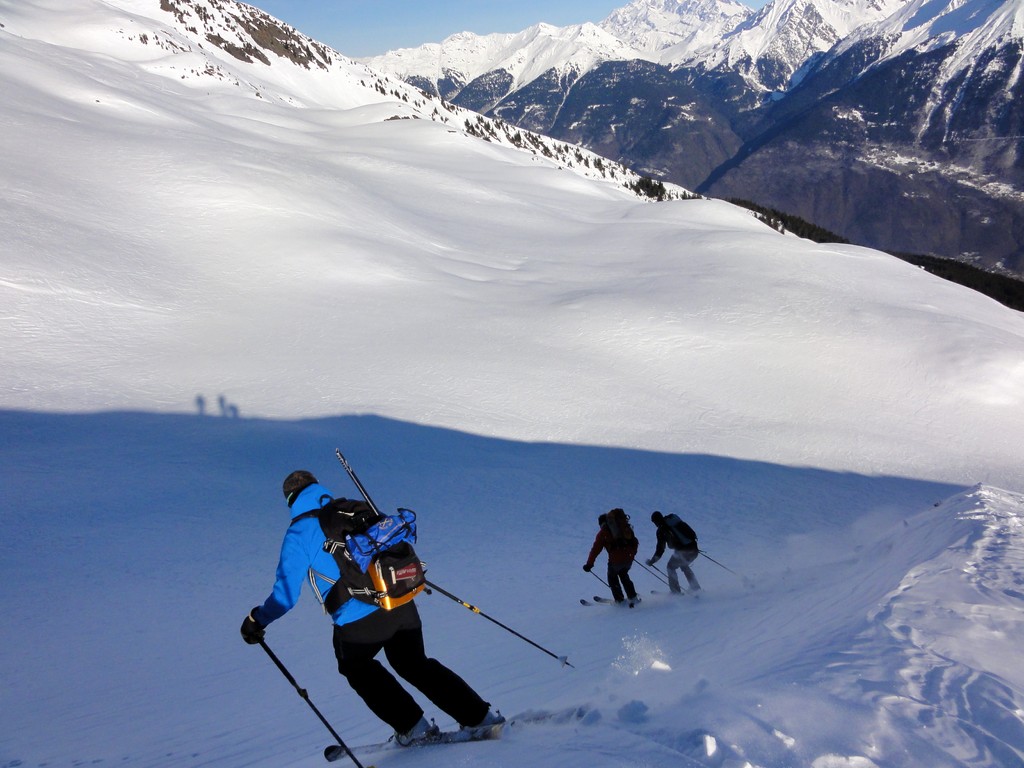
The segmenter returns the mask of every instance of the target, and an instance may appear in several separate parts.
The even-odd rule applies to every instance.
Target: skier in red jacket
[[[628,573],[638,550],[638,541],[628,521],[628,517],[620,507],[598,517],[600,527],[583,570],[590,573],[602,548],[608,551],[608,585],[617,604],[621,604],[628,600],[630,607],[640,601],[633,583]]]

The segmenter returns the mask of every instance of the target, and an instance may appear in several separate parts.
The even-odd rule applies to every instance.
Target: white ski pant
[[[666,567],[670,590],[676,592],[681,592],[678,576],[677,569],[681,570],[686,579],[691,590],[700,590],[700,585],[689,565],[698,557],[699,552],[692,550],[673,550],[672,556],[668,561]]]

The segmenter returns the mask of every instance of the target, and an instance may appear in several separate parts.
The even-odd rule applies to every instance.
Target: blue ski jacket
[[[254,613],[253,618],[265,627],[288,612],[298,601],[303,583],[308,581],[322,597],[339,577],[340,573],[333,556],[322,549],[326,540],[316,516],[294,520],[302,514],[315,510],[332,497],[329,491],[320,484],[312,484],[304,489],[296,498],[290,510],[292,519],[282,543],[275,584],[269,597]],[[340,626],[362,618],[377,610],[376,606],[353,599],[344,602],[332,616],[333,623]]]

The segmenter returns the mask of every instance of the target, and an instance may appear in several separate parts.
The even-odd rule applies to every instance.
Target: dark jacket
[[[633,561],[638,549],[638,540],[635,536],[631,539],[621,543],[615,543],[607,527],[602,525],[596,537],[588,557],[587,565],[592,567],[598,555],[602,549],[608,550],[609,565],[622,565]]]
[[[663,521],[659,523],[655,523],[657,531],[657,545],[652,560],[657,561],[664,553],[666,546],[673,550],[687,553],[691,553],[695,555],[698,553],[698,545],[695,537],[691,539],[689,543],[680,544],[677,537],[667,523]]]

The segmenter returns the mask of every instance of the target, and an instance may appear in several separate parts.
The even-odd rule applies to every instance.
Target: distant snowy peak
[[[710,46],[754,13],[753,9],[735,0],[634,0],[630,4],[611,13],[599,26],[638,50],[657,55],[660,61],[683,59],[689,52]]]
[[[901,8],[909,0],[774,0],[757,12],[735,0],[635,0],[607,16],[599,25],[587,24],[559,28],[542,23],[517,34],[476,35],[471,33],[455,34],[441,43],[394,51],[361,60],[371,67],[431,88],[451,99],[464,86],[490,73],[502,73],[500,88],[487,84],[494,93],[512,93],[552,69],[560,77],[571,72],[577,78],[603,62],[641,59],[671,66],[682,66],[720,72],[736,72],[757,91],[785,90],[794,74],[811,58],[823,53],[859,27],[882,20]]]
[[[517,83],[528,83],[553,68],[561,75],[571,69],[579,73],[588,71],[598,64],[607,61],[642,58],[641,53],[593,23],[560,27],[541,23],[513,36],[503,58],[494,69],[503,69],[511,74]]]
[[[900,9],[908,0],[775,0],[740,24],[716,44],[679,63],[689,65],[699,65],[709,70],[736,71],[756,88],[769,91],[786,90],[794,74],[811,58],[827,51],[858,28],[885,19]]]
[[[561,75],[570,70],[580,74],[605,61],[646,58],[643,54],[595,24],[587,23],[563,27],[539,24],[518,33],[480,35],[464,32],[448,37],[441,44],[427,44],[416,48],[391,51],[379,56],[360,59],[370,67],[406,78],[420,77],[435,82],[447,78],[470,82],[490,72],[504,71],[513,77],[513,88],[532,81],[552,68]]]
[[[440,43],[427,43],[415,48],[396,49],[374,57],[360,59],[373,69],[406,78],[413,76],[436,80],[446,77],[448,73],[453,73],[462,79],[471,79],[490,70],[493,61],[499,60],[506,55],[510,42],[516,35],[512,33],[497,33],[486,35],[479,35],[469,32],[462,32],[450,36]]]

